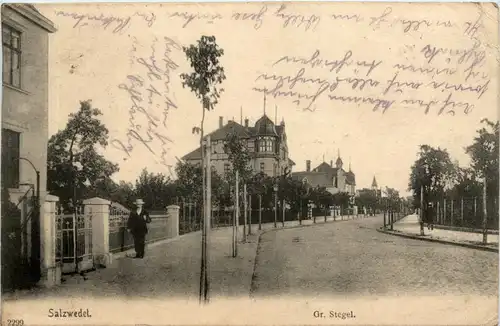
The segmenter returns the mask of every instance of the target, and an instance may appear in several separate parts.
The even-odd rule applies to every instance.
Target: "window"
[[[255,146],[255,144],[253,140],[249,140],[248,143],[248,152],[254,152]]]
[[[230,169],[230,165],[229,163],[225,163],[224,166],[224,173],[225,175],[229,174],[231,170]]]
[[[211,154],[215,154],[217,153],[217,149],[218,143],[217,141],[212,141],[211,144]]]
[[[259,143],[259,152],[273,152],[274,142],[272,137],[261,137]]]
[[[6,187],[11,188],[19,188],[19,168],[20,146],[20,133],[10,130],[6,129],[2,129],[2,160],[1,164],[2,170],[1,172],[2,182]]]
[[[20,42],[21,38],[21,33],[12,28],[8,25],[2,24],[2,32],[3,54],[3,82],[10,85],[17,87],[21,87],[21,74],[20,70],[21,64],[21,46]]]
[[[266,163],[262,162],[260,164],[260,171],[263,172],[264,172],[265,168],[265,164]]]

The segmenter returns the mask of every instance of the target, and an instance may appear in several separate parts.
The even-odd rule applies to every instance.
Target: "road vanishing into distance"
[[[476,295],[496,297],[498,292],[498,253],[488,252],[431,242],[409,239],[381,233],[375,230],[384,222],[378,217],[364,218],[265,233],[261,236],[252,286],[252,296],[257,299],[272,296],[324,297],[376,295],[380,296],[421,295]]]

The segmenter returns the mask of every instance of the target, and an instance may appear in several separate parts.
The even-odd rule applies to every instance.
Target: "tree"
[[[104,149],[108,143],[108,130],[98,117],[102,115],[100,110],[92,107],[90,101],[82,101],[78,111],[69,115],[69,119],[65,128],[51,137],[48,143],[48,156],[47,185],[48,191],[59,197],[62,205],[67,209],[75,187],[77,199],[82,199],[82,195],[88,190],[89,185],[93,185],[102,177],[108,178],[119,170],[117,165],[107,160],[97,152],[97,145]],[[79,162],[83,169],[78,172],[73,164]]]
[[[119,184],[115,185],[114,191],[111,192],[109,199],[113,202],[118,203],[126,207],[132,207],[134,201],[137,197],[137,195],[133,184],[129,182],[120,181]]]
[[[251,194],[260,195],[262,199],[262,208],[270,208],[274,205],[273,202],[274,198],[273,197],[273,190],[274,180],[263,172],[258,172],[251,177],[248,181],[249,189]]]
[[[139,177],[136,181],[135,190],[136,195],[145,201],[145,208],[153,210],[164,210],[167,206],[176,202],[177,200],[176,184],[168,177],[161,173],[148,173],[147,169],[143,169]]]
[[[285,178],[283,185],[285,187],[279,187],[284,189],[283,195],[285,199],[290,206],[291,211],[294,213],[300,213],[302,201],[307,193],[307,189],[305,184],[300,181],[296,180],[292,180],[291,178]]]
[[[358,207],[362,209],[364,207],[368,208],[367,209],[367,210],[371,209],[374,213],[378,206],[378,199],[377,194],[374,190],[371,190],[367,191],[361,191],[359,195],[355,198],[355,202]]]
[[[471,159],[471,166],[478,177],[486,178],[489,192],[492,196],[498,196],[499,170],[499,122],[494,123],[484,118],[481,122],[487,126],[477,130],[478,135],[474,139],[474,143],[466,148],[466,153],[470,155]]]
[[[482,195],[482,185],[478,180],[477,173],[471,168],[464,168],[458,167],[455,181],[456,183],[453,188],[448,191],[446,194],[455,197],[476,197]]]
[[[179,162],[176,166],[175,171],[176,171],[177,179],[176,181],[178,194],[182,197],[184,201],[194,202],[198,204],[202,203],[202,170],[200,164],[196,165],[183,162]]]
[[[249,151],[248,151],[246,139],[242,138],[233,130],[227,134],[225,139],[224,146],[224,152],[228,155],[228,159],[232,166],[232,170],[229,175],[225,176],[228,181],[231,182],[235,181],[235,172],[238,171],[240,184],[245,184],[251,179],[252,175],[252,170],[249,165],[251,158]]]
[[[424,194],[427,198],[423,201],[428,201],[442,197],[446,187],[451,187],[453,181],[456,176],[456,166],[452,163],[449,155],[446,150],[438,148],[436,149],[427,145],[421,145],[418,159],[414,163],[411,168],[411,172],[408,190],[412,190],[416,207],[420,206],[421,187],[424,187]]]
[[[203,144],[204,138],[204,130],[205,110],[209,111],[214,109],[223,90],[217,87],[225,79],[224,68],[219,64],[219,59],[225,52],[217,45],[215,36],[203,36],[197,41],[197,45],[191,45],[188,47],[183,47],[183,51],[190,62],[191,67],[194,71],[189,74],[181,74],[182,83],[183,87],[188,86],[202,104],[202,117],[200,127],[193,127],[193,133],[200,133],[201,162],[204,164],[204,148]],[[205,302],[208,302],[208,276],[206,271],[207,259],[207,247],[206,240],[208,229],[205,225],[202,232],[202,256],[200,280],[200,298],[203,296]],[[202,186],[203,192],[202,197],[203,206],[205,206],[206,199],[205,188],[205,169],[202,169]]]
[[[348,192],[340,192],[333,195],[332,196],[332,204],[343,207],[345,208],[349,206],[349,201],[351,197]]]

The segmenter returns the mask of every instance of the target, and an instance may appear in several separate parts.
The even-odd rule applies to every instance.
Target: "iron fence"
[[[455,227],[474,228],[483,229],[483,219],[484,215],[483,198],[479,196],[477,197],[464,197],[454,198],[448,197],[438,201],[431,201],[424,212],[427,222],[431,221],[436,225]],[[498,230],[499,219],[498,202],[497,198],[488,199],[486,204],[487,218],[487,229]]]

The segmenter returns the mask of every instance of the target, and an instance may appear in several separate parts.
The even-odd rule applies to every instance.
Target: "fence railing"
[[[184,234],[201,230],[203,220],[202,217],[203,211],[198,204],[188,202],[184,203],[178,203],[180,208],[179,217],[179,234]],[[280,224],[283,220],[283,209],[280,202],[277,209],[265,207],[259,209],[257,204],[253,203],[252,208],[247,208],[247,222],[255,225],[259,223],[272,223],[276,220]],[[307,205],[303,205],[302,209],[298,211],[289,209],[289,206],[285,211],[284,218],[285,222],[292,221],[314,219],[332,215],[332,211],[328,208],[327,209],[316,207],[312,208],[312,214],[308,214],[308,209]],[[221,209],[214,208],[212,211],[212,217],[211,224],[212,228],[228,227],[232,225],[235,213],[233,207]],[[350,216],[355,215],[359,216],[364,215],[358,208],[357,213],[354,208],[342,207],[334,211],[334,216]],[[239,224],[242,225],[246,222],[242,204],[240,209],[239,220]]]
[[[484,210],[482,196],[474,197],[446,198],[440,200],[430,201],[424,212],[425,222],[431,222],[438,226],[459,227],[477,229],[483,229],[483,224]],[[489,229],[498,230],[499,224],[498,198],[488,198],[486,205],[487,215],[487,223],[486,227]]]

